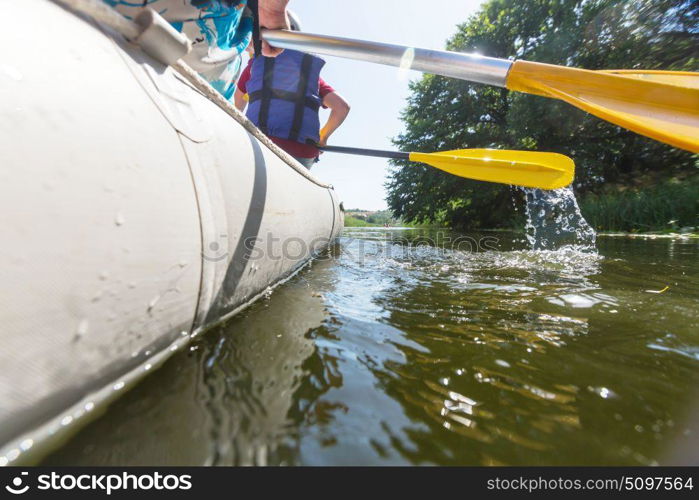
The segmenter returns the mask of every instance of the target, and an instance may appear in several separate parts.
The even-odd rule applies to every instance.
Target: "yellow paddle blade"
[[[682,77],[680,72],[630,71],[593,71],[517,60],[511,67],[507,80],[507,89],[561,99],[598,117],[646,136],[694,152],[699,152],[699,87],[697,83],[699,76],[695,73],[689,73]]]
[[[533,188],[548,189],[555,189],[565,187],[573,181],[575,166],[573,160],[566,156],[555,153],[547,153],[489,149],[465,149],[433,153],[409,153],[409,160],[424,163],[457,176],[478,180]]]
[[[596,72],[600,73],[617,74],[623,76],[644,80],[655,81],[677,86],[687,87],[695,89],[699,89],[699,73],[695,72],[671,71],[645,70],[605,70]]]

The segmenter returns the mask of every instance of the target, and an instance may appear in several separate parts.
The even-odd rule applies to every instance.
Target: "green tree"
[[[606,182],[629,183],[638,175],[656,171],[668,176],[696,168],[695,157],[691,154],[624,130],[556,100],[510,92],[503,89],[425,74],[421,80],[411,83],[411,95],[402,116],[407,131],[393,140],[404,151],[433,151],[464,148],[495,147],[559,152],[573,157],[577,166],[575,186],[577,192],[593,191]],[[695,27],[699,13],[699,3],[684,0],[490,0],[447,41],[447,49],[505,58],[509,57],[593,69],[656,69],[696,71],[699,66],[699,30]],[[512,227],[516,222],[513,209],[524,199],[519,190],[504,186],[460,179],[427,167],[395,161],[387,186],[389,205],[396,217],[415,222],[441,221],[456,227]]]
[[[367,222],[378,225],[392,224],[394,221],[393,215],[390,211],[386,210],[382,210],[375,213],[367,217]]]

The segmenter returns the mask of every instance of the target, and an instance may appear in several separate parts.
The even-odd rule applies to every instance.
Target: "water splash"
[[[555,190],[525,189],[527,222],[526,227],[527,238],[532,249],[537,250],[554,250],[564,247],[573,247],[579,251],[596,252],[596,234],[594,230],[583,217],[572,189],[568,187]]]

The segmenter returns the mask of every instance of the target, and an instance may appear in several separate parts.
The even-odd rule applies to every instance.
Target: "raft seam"
[[[176,131],[179,142],[187,164],[192,188],[196,202],[200,233],[199,232],[200,250],[200,260],[201,270],[199,274],[199,285],[194,313],[189,330],[193,333],[197,323],[201,304],[205,278],[203,253],[205,242],[204,225],[202,209],[202,205],[197,188],[193,169],[188,152],[184,143],[182,134]]]

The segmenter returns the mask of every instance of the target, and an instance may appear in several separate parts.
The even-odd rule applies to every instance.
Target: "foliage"
[[[425,74],[421,80],[411,83],[411,95],[402,116],[407,130],[393,141],[404,151],[434,151],[464,148],[494,147],[558,152],[575,158],[577,169],[575,188],[578,193],[596,192],[605,183],[627,184],[640,173],[659,172],[669,177],[693,169],[695,161],[691,154],[643,137],[605,122],[564,103],[546,98],[514,93],[498,88]],[[699,68],[699,31],[695,26],[699,13],[699,3],[679,0],[490,0],[447,41],[447,49],[595,69],[626,68],[692,70]],[[387,186],[389,206],[397,217],[414,222],[443,221],[455,227],[512,227],[522,218],[512,210],[524,199],[519,191],[509,187],[457,178],[425,166],[404,168],[404,161],[395,161]]]
[[[699,226],[699,176],[682,180],[670,179],[655,185],[647,186],[642,189],[634,188],[621,190],[615,189],[598,194],[592,193],[584,197],[580,203],[581,210],[586,219],[595,229],[603,231],[654,231],[668,228],[677,229]]]
[[[369,223],[364,219],[356,218],[348,213],[345,215],[344,226],[347,227],[366,227],[373,225]]]
[[[378,211],[373,214],[369,215],[366,219],[367,222],[371,224],[381,225],[390,224],[394,224],[395,220],[391,211],[387,210]]]
[[[346,211],[346,219],[345,226],[352,227],[379,226],[390,225],[394,225],[399,222],[390,210],[371,211],[367,211],[359,209],[350,209]]]

